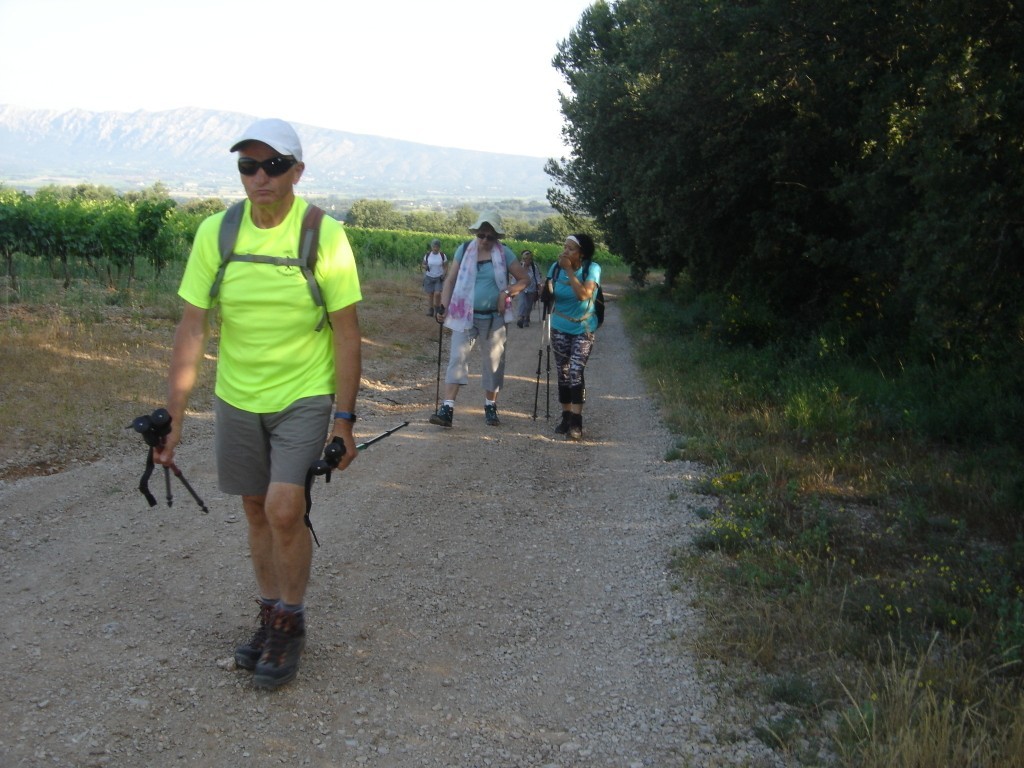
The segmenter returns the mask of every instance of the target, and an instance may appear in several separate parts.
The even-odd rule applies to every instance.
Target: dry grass
[[[73,295],[60,290],[56,280],[29,286],[37,300],[0,303],[0,326],[4,340],[0,352],[0,479],[56,472],[75,461],[92,461],[113,451],[141,450],[137,434],[125,428],[138,416],[164,404],[165,382],[178,309],[173,278],[168,275],[158,294],[155,285],[120,305],[111,292],[85,284],[73,286]],[[359,309],[364,338],[365,368],[370,376],[382,379],[403,363],[409,334],[394,334],[396,322],[424,334],[432,331],[423,321],[418,279],[414,271],[368,268],[363,275],[364,300]],[[201,366],[200,379],[191,399],[192,405],[211,402],[215,364]],[[210,361],[215,353],[215,341],[207,348]]]
[[[162,396],[173,323],[165,319],[150,319],[114,306],[92,309],[9,305],[0,307],[0,319],[6,340],[0,349],[0,368],[5,372],[0,385],[0,464],[2,476],[55,471],[74,460],[91,461],[131,438],[124,429],[137,416],[154,408]],[[205,377],[201,386],[208,389],[209,383]]]
[[[849,706],[842,716],[846,738],[840,740],[847,764],[870,768],[956,766],[974,766],[990,768],[1012,768],[1020,765],[1024,751],[1024,695],[1019,686],[999,678],[998,670],[986,670],[963,660],[963,654],[939,652],[934,644],[920,655],[898,655],[893,647],[888,648],[889,660],[863,672],[855,690],[845,689]]]

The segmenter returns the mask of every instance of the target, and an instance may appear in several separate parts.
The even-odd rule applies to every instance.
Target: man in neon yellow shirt
[[[215,300],[210,292],[221,263],[218,236],[224,212],[205,219],[199,226],[178,293],[184,301],[183,315],[177,327],[168,379],[167,409],[173,419],[164,446],[153,453],[156,464],[172,465],[190,395],[207,342],[210,310],[219,302],[220,338],[215,392],[216,446],[219,486],[226,493],[240,495],[247,520],[250,551],[260,598],[260,619],[254,637],[235,651],[236,665],[253,671],[256,687],[275,689],[295,678],[305,639],[304,602],[312,558],[311,535],[304,522],[306,471],[319,458],[328,434],[342,438],[346,449],[337,469],[345,469],[358,454],[353,439],[354,408],[361,374],[361,336],[355,304],[362,299],[353,253],[340,223],[326,216],[320,226],[315,275],[325,306],[317,307],[303,271],[294,266],[236,260],[226,266]],[[266,119],[254,122],[229,151],[239,152],[238,165],[247,199],[233,253],[297,258],[301,226],[308,204],[293,192],[304,171],[301,144],[293,128],[282,120]],[[331,323],[317,330],[325,310]]]

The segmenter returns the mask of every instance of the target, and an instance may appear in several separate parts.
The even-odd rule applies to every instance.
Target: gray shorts
[[[423,291],[428,294],[435,293],[439,293],[443,290],[444,276],[432,277],[424,274],[423,283]]]
[[[303,486],[309,466],[321,456],[329,432],[334,398],[327,394],[298,400],[278,413],[258,414],[236,408],[215,397],[215,446],[219,485],[222,492],[234,495],[265,495],[270,483],[286,483]]]

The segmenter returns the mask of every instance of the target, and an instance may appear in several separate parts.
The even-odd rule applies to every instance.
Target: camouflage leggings
[[[594,334],[590,333],[578,334],[570,334],[551,329],[551,342],[555,357],[558,383],[560,391],[564,388],[571,389],[575,388],[582,390],[584,383],[584,370],[592,350],[595,338]]]

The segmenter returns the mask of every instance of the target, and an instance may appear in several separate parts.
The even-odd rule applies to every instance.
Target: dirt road
[[[783,765],[781,760],[752,737],[747,704],[730,698],[734,680],[690,655],[688,639],[700,624],[688,583],[673,584],[664,570],[672,549],[686,544],[696,526],[693,466],[662,461],[671,440],[638,377],[613,303],[589,369],[584,443],[574,445],[554,436],[554,385],[548,422],[542,381],[537,421],[532,418],[540,328],[510,328],[508,378],[499,403],[502,427],[485,427],[478,376],[461,394],[452,431],[429,425],[435,394],[438,332],[418,302],[401,320],[407,347],[400,364],[379,361],[369,347],[357,435],[362,440],[407,420],[410,425],[365,451],[348,471],[314,487],[313,519],[322,547],[316,551],[308,600],[308,645],[297,680],[275,694],[253,690],[249,673],[233,668],[232,647],[251,631],[256,599],[238,503],[215,490],[210,415],[200,411],[189,419],[178,463],[211,509],[205,516],[177,483],[172,508],[163,505],[162,481],[152,485],[162,505],[150,509],[136,489],[144,454],[128,435],[124,454],[48,477],[30,477],[0,485],[0,578],[4,599],[0,766],[654,766]]]

